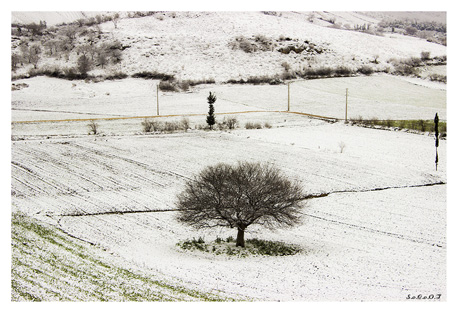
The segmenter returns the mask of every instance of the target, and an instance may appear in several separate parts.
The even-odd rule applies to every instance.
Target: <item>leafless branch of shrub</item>
[[[262,129],[262,125],[258,122],[254,123],[252,122],[248,122],[245,124],[245,128],[248,129]]]
[[[188,118],[183,117],[181,121],[181,126],[183,130],[188,131],[186,130],[190,129],[190,123]]]
[[[338,145],[340,150],[340,153],[344,153],[343,152],[346,147],[346,144],[342,141],[338,143],[340,144]]]
[[[87,125],[89,128],[89,135],[92,134],[96,135],[97,134],[99,133],[98,127],[100,126],[93,120],[92,119],[88,125]]]

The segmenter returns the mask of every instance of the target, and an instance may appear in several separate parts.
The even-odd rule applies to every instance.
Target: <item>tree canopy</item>
[[[205,168],[192,180],[187,183],[184,190],[178,197],[178,220],[196,228],[221,227],[238,228],[237,245],[244,247],[244,232],[247,227],[254,224],[262,225],[273,229],[279,227],[298,225],[302,212],[302,202],[305,198],[302,188],[298,182],[294,182],[289,179],[276,167],[268,164],[245,162],[239,162],[236,166],[222,163]]]

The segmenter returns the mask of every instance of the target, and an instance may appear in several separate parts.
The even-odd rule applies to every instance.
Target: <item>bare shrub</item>
[[[234,40],[229,43],[229,45],[233,50],[237,50],[238,49],[248,53],[256,52],[258,50],[257,46],[253,43],[251,43],[249,39],[243,36],[237,36]]]
[[[153,127],[153,125],[151,121],[147,119],[146,119],[141,123],[143,127],[143,132],[146,132],[147,133],[152,131]]]
[[[340,153],[344,153],[343,152],[346,147],[346,146],[345,142],[341,141],[341,143],[340,141],[338,145],[340,152]]]
[[[180,130],[184,129],[183,128],[181,123],[176,121],[166,121],[163,127],[163,131],[168,132],[174,132]]]
[[[217,124],[219,130],[232,130],[236,128],[238,124],[238,121],[236,117],[224,117],[222,121]]]
[[[93,120],[92,119],[88,125],[87,125],[89,129],[89,135],[92,134],[97,135],[99,132],[99,125]]]
[[[324,66],[322,66],[318,68],[308,68],[304,69],[304,72],[302,73],[301,74],[302,77],[315,78],[320,77],[318,78],[325,77],[331,77],[335,72],[335,70],[333,68]]]
[[[445,75],[433,74],[429,76],[429,79],[432,81],[436,81],[446,83],[447,81],[447,76]]]
[[[232,130],[236,128],[238,125],[238,121],[236,117],[224,117],[224,123],[227,125],[228,129]]]
[[[128,76],[127,74],[119,71],[114,71],[105,77],[106,80],[115,80],[127,78]]]
[[[412,58],[402,60],[400,63],[403,64],[414,67],[418,67],[422,65],[422,59],[417,57],[410,57]]]
[[[191,80],[186,80],[186,81],[189,85],[193,87],[194,86],[202,84],[215,84],[215,79],[211,78],[207,79],[203,79]]]
[[[351,124],[361,124],[365,121],[364,120],[362,116],[357,116],[359,117],[351,118],[350,119]]]
[[[181,120],[181,127],[184,131],[188,131],[186,130],[190,129],[190,122],[188,118],[183,117]]]
[[[254,41],[258,44],[258,49],[262,51],[273,51],[275,44],[273,40],[273,39],[267,37],[259,34],[254,37]]]
[[[329,67],[325,67],[324,66],[317,68],[315,71],[316,75],[321,76],[331,76],[334,72],[335,71],[331,68]]]
[[[415,67],[407,64],[403,64],[399,63],[401,64],[396,64],[395,67],[394,74],[400,75],[403,76],[418,76],[419,74],[418,69]]]
[[[164,80],[160,81],[159,86],[160,90],[163,91],[179,92],[180,91],[187,91],[189,90],[191,85],[191,81],[187,80],[170,79],[168,80]]]
[[[134,78],[153,79],[158,79],[166,81],[169,80],[173,80],[174,77],[173,76],[168,74],[162,73],[155,71],[150,72],[148,71],[144,71],[136,73],[135,73],[131,76]]]
[[[219,130],[223,131],[228,129],[227,125],[223,122],[218,122],[216,125]]]
[[[159,132],[163,131],[164,127],[163,122],[153,119],[152,120],[148,120],[148,124],[149,123],[151,128],[151,132]]]
[[[283,67],[286,72],[288,72],[291,68],[290,64],[287,62],[282,62],[281,65]]]
[[[178,86],[174,83],[170,81],[160,81],[159,85],[159,89],[162,91],[165,91],[178,92],[179,90]]]
[[[373,74],[374,71],[373,68],[367,65],[363,65],[357,69],[357,72],[362,74],[365,75],[369,75]]]
[[[248,129],[262,129],[262,124],[258,122],[248,122],[245,124],[245,128]]]
[[[335,70],[335,75],[340,76],[349,76],[353,74],[353,70],[348,67],[339,65]]]
[[[406,34],[413,36],[417,33],[418,30],[414,27],[411,26],[407,26],[405,29]]]
[[[426,61],[426,60],[430,60],[430,52],[428,51],[422,51],[421,54],[421,60]]]

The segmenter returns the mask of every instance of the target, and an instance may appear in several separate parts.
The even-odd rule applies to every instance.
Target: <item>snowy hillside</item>
[[[377,25],[381,20],[361,13],[349,12],[158,12],[147,16],[133,18],[134,13],[123,12],[115,22],[108,21],[87,28],[100,34],[89,44],[96,47],[108,43],[121,42],[122,60],[115,65],[105,67],[98,64],[89,73],[106,75],[116,71],[130,75],[144,71],[155,71],[172,75],[181,79],[213,79],[217,81],[246,78],[252,76],[272,76],[284,73],[285,69],[292,72],[305,70],[309,68],[344,66],[356,70],[360,65],[369,64],[375,71],[392,69],[391,59],[401,59],[421,56],[421,52],[429,52],[431,58],[446,55],[446,46],[415,37],[407,36],[397,31],[393,33],[388,29],[381,30]],[[75,47],[63,57],[49,54],[43,47],[43,55],[37,64],[37,68],[63,68],[75,66],[80,53],[78,47],[88,44],[87,30],[76,35]],[[85,14],[88,18],[95,13],[62,13],[54,13],[50,21],[60,18],[77,19]],[[25,13],[13,12],[13,19],[27,21]],[[17,74],[25,73],[34,67],[25,65],[17,70]],[[247,52],[240,44],[256,46],[256,50]],[[19,42],[13,39],[13,52],[19,52]],[[354,27],[367,27],[365,32],[354,31]],[[51,33],[49,39],[45,37],[44,41],[59,38]]]

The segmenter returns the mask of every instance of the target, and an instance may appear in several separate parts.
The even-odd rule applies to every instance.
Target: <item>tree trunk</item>
[[[237,238],[236,243],[236,247],[243,247],[244,249],[245,245],[244,234],[244,229],[242,229],[238,228]]]

